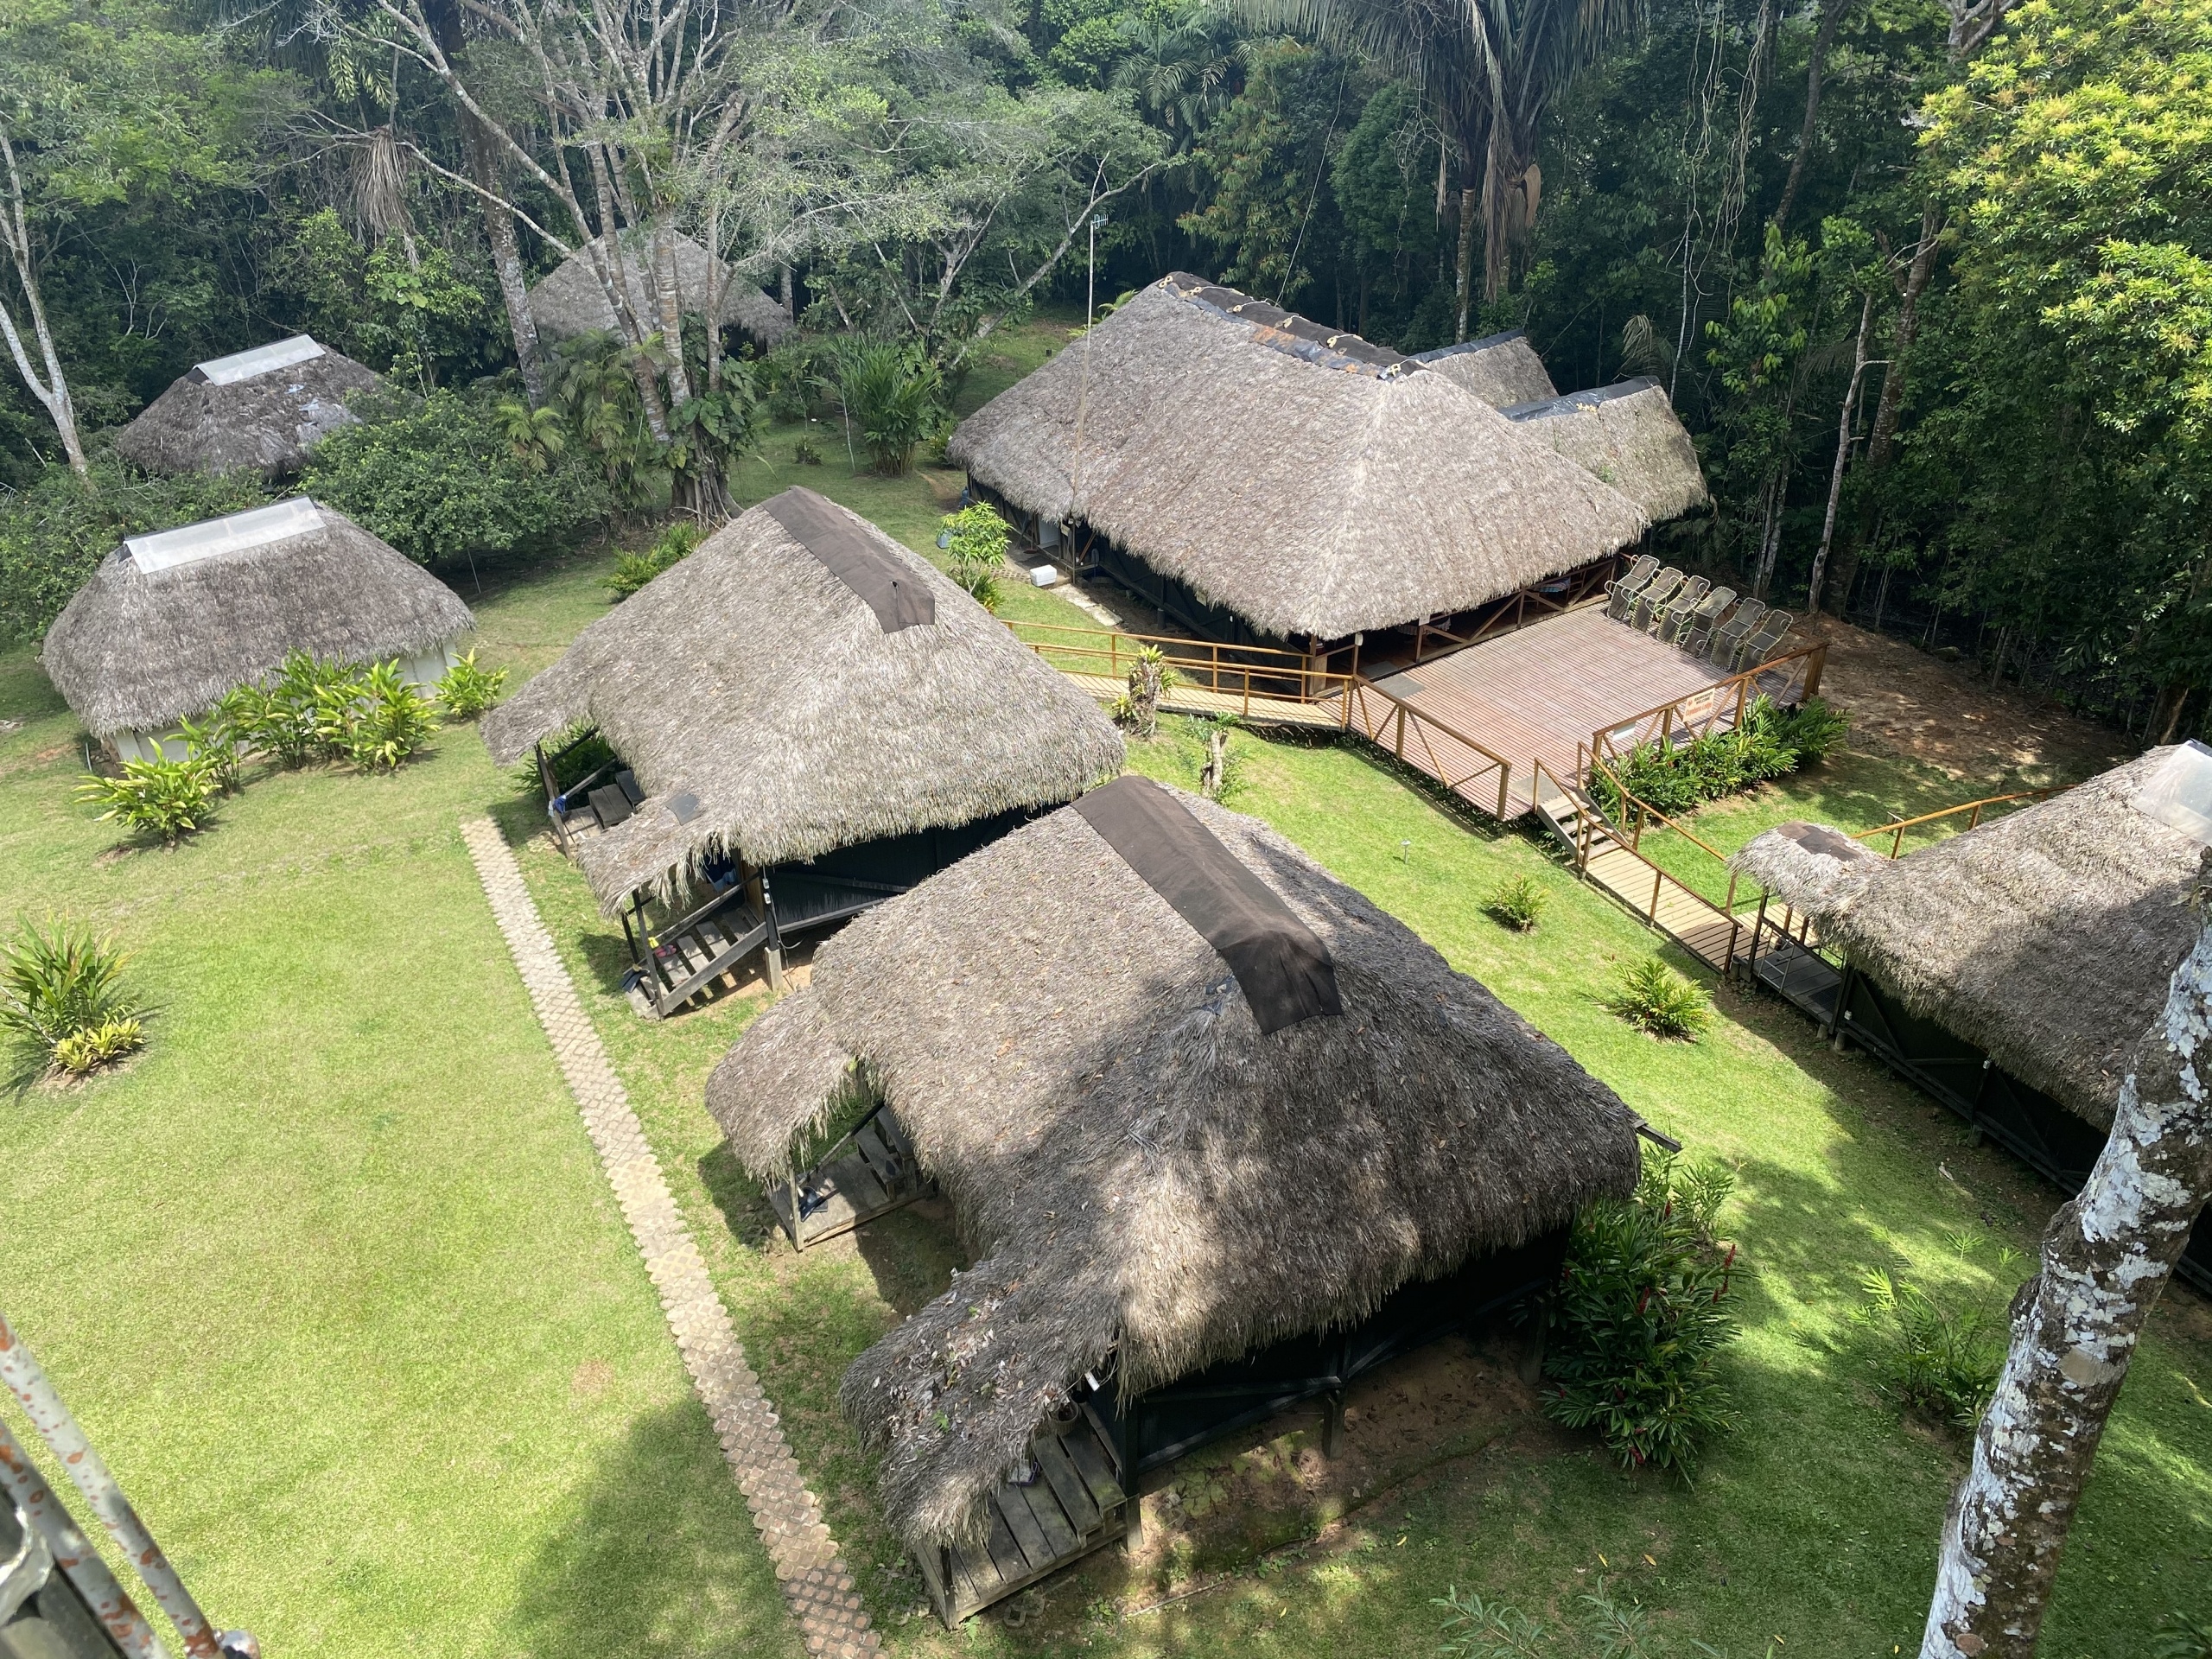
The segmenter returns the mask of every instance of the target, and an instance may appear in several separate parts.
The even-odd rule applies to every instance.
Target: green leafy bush
[[[1629,1023],[1657,1037],[1694,1041],[1710,1027],[1713,1017],[1709,999],[1704,989],[1656,957],[1648,957],[1624,969],[1614,990],[1605,1000],[1605,1007]]]
[[[614,569],[601,583],[619,603],[635,593],[690,555],[704,537],[704,531],[696,524],[687,522],[669,525],[652,548],[642,553],[624,552],[618,558]]]
[[[346,513],[417,562],[425,563],[546,545],[608,518],[616,505],[605,482],[573,441],[550,454],[517,445],[512,424],[490,399],[442,389],[418,398],[395,392],[357,395],[351,405],[362,420],[330,434],[310,453],[302,489]]]
[[[110,941],[62,919],[41,926],[22,920],[14,937],[0,945],[0,1027],[41,1065],[55,1063],[57,1049],[65,1042],[127,1023],[135,1028],[139,1006],[124,980],[127,957]],[[111,1049],[123,1039],[112,1032],[106,1040]]]
[[[821,466],[824,461],[820,450],[813,444],[802,438],[794,443],[793,458],[795,464],[804,466]]]
[[[1725,1170],[1688,1170],[1674,1157],[1647,1154],[1637,1191],[1630,1200],[1603,1198],[1586,1207],[1574,1225],[1560,1281],[1546,1310],[1548,1335],[1544,1409],[1569,1427],[1594,1427],[1624,1466],[1689,1469],[1709,1437],[1732,1428],[1733,1416],[1719,1371],[1720,1355],[1738,1331],[1729,1304],[1736,1249],[1716,1239],[1714,1220],[1733,1183]]]
[[[79,799],[102,807],[99,821],[118,821],[137,834],[157,835],[170,847],[204,825],[220,785],[213,769],[201,760],[156,759],[123,761],[118,777],[85,773],[77,787]]]
[[[873,341],[848,346],[836,363],[836,382],[841,404],[877,474],[893,477],[908,470],[915,448],[931,435],[943,418],[944,401],[942,372],[918,346]]]
[[[0,638],[37,639],[124,537],[182,525],[264,504],[270,498],[257,474],[245,471],[214,477],[194,474],[173,479],[137,477],[110,457],[94,461],[88,477],[81,480],[65,465],[51,466],[21,492],[0,493]]]
[[[437,700],[449,717],[461,721],[476,718],[499,702],[508,677],[507,669],[487,670],[479,667],[474,648],[449,666],[435,687]]]
[[[359,672],[349,665],[294,651],[266,684],[239,687],[225,699],[225,712],[253,748],[276,757],[285,766],[298,766],[313,759],[333,758],[345,752],[350,707],[358,692]]]
[[[1885,1270],[1868,1273],[1860,1284],[1866,1300],[1852,1316],[1866,1344],[1871,1367],[1881,1391],[1933,1423],[1972,1431],[1994,1390],[2005,1355],[2000,1326],[1977,1310],[1948,1311],[1921,1288]]]
[[[988,610],[995,610],[1001,597],[999,582],[1010,538],[1006,523],[995,509],[979,503],[943,518],[941,542],[950,557],[953,579]]]
[[[143,1023],[134,1017],[107,1020],[95,1027],[65,1036],[54,1045],[51,1061],[57,1069],[79,1077],[142,1048],[145,1041]]]
[[[1674,816],[1821,760],[1848,733],[1848,718],[1815,697],[1796,708],[1782,709],[1763,696],[1748,705],[1741,728],[1711,734],[1665,748],[1655,742],[1637,745],[1615,768],[1626,792],[1660,811]],[[1593,781],[1602,807],[1618,819],[1625,815],[1618,788],[1602,772]]]
[[[2212,1625],[2177,1611],[2166,1614],[2161,1620],[2151,1649],[2152,1659],[2212,1659]]]
[[[362,770],[393,770],[420,748],[438,728],[429,700],[401,676],[397,661],[372,665],[354,683],[353,695],[345,707],[342,741],[347,757]]]
[[[218,789],[226,793],[239,789],[241,768],[250,741],[232,715],[234,702],[227,697],[205,714],[201,721],[181,721],[175,735],[185,743],[188,760],[202,766]]]
[[[1495,887],[1487,899],[1486,909],[1502,923],[1517,931],[1527,931],[1537,927],[1550,896],[1533,878],[1524,874],[1506,879]]]

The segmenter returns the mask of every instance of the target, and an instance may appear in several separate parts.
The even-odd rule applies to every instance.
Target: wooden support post
[[[1343,1427],[1344,1402],[1344,1389],[1337,1389],[1327,1392],[1323,1398],[1322,1451],[1325,1459],[1333,1459],[1337,1455]]]
[[[1517,1370],[1522,1381],[1533,1388],[1541,1382],[1545,1350],[1546,1325],[1544,1319],[1541,1317],[1532,1319],[1522,1345],[1522,1350]]]
[[[1814,646],[1808,658],[1802,696],[1808,700],[1817,695],[1823,671],[1827,642],[1821,641]]]

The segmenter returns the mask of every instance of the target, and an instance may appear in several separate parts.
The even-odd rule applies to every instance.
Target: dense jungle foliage
[[[1418,0],[801,0],[791,4],[301,0],[233,10],[222,0],[44,0],[0,17],[0,309],[11,360],[0,419],[0,617],[35,635],[111,531],[141,526],[159,501],[107,454],[107,435],[196,361],[306,330],[391,378],[361,429],[319,459],[310,486],[429,561],[549,544],[613,517],[721,511],[726,466],[767,417],[806,410],[859,423],[861,459],[894,470],[943,437],[949,403],[1002,324],[1034,307],[1105,303],[1173,268],[1194,270],[1408,351],[1522,327],[1564,390],[1655,375],[1697,436],[1715,505],[1662,531],[1665,552],[1795,608],[1821,607],[1976,658],[1992,680],[2024,680],[2155,738],[2202,729],[2212,678],[2212,545],[2202,503],[2212,462],[2212,0],[1496,0],[1445,9]],[[677,232],[711,245],[801,322],[773,352],[648,302],[618,308],[612,332],[541,341],[514,302],[525,285],[611,229],[661,271]]]

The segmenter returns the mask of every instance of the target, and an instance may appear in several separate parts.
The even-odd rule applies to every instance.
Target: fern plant
[[[1660,1038],[1694,1042],[1710,1027],[1713,1017],[1707,992],[1655,957],[1643,959],[1624,969],[1614,991],[1604,1000],[1608,1009],[1630,1024]]]
[[[1995,1388],[2005,1354],[1996,1328],[1985,1314],[1972,1309],[1955,1313],[1942,1306],[1926,1291],[1885,1269],[1868,1273],[1860,1282],[1866,1302],[1853,1313],[1853,1323],[1866,1337],[1878,1389],[1910,1410],[1939,1425],[1971,1431],[1978,1422]]]

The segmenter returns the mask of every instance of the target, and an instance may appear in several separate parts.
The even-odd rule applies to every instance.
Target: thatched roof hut
[[[1821,939],[1897,995],[1910,1011],[1979,1047],[2003,1069],[2100,1128],[2110,1127],[2131,1049],[2164,1007],[2172,969],[2193,945],[2202,925],[2190,904],[2212,824],[2183,829],[2159,801],[2190,785],[2212,798],[2212,753],[2193,745],[2157,749],[2056,797],[1892,861],[1834,829],[1796,823],[1760,835],[1735,858],[1736,868],[1812,918]]]
[[[580,250],[529,289],[530,308],[541,334],[555,340],[595,330],[614,330],[617,321],[586,250]],[[795,326],[779,303],[758,286],[725,273],[721,320],[725,326],[739,327],[763,346],[772,346]],[[675,243],[678,293],[684,314],[704,314],[709,267],[708,250],[691,238],[678,234]],[[623,246],[623,269],[633,308],[641,319],[658,315],[651,276],[635,245]]]
[[[711,855],[762,868],[869,841],[1066,801],[1122,764],[1122,738],[1090,697],[1044,663],[931,564],[861,518],[809,490],[796,487],[733,518],[690,555],[585,629],[561,658],[483,721],[482,734],[496,761],[509,765],[542,741],[579,725],[594,725],[633,772],[644,794],[632,816],[576,849],[582,871],[609,912],[640,887],[667,885]]]
[[[1413,359],[1459,385],[1494,408],[1538,402],[1559,395],[1542,361],[1523,332],[1517,329],[1494,334],[1477,340],[1417,354]]]
[[[1643,377],[1610,386],[1511,405],[1502,410],[1506,416],[1550,443],[1553,448],[1635,501],[1655,524],[1669,520],[1703,506],[1709,498],[1694,443],[1656,378]]]
[[[50,627],[41,647],[41,665],[88,731],[106,741],[130,733],[160,733],[204,710],[232,689],[273,671],[295,650],[349,663],[435,658],[475,625],[468,607],[444,584],[341,513],[302,497],[156,535],[133,537],[105,559]]]
[[[811,985],[766,1013],[715,1070],[707,1102],[741,1164],[766,1179],[782,1174],[795,1141],[861,1088],[887,1099],[920,1162],[951,1200],[977,1266],[855,1362],[842,1385],[846,1411],[885,1456],[881,1484],[891,1522],[919,1550],[962,1535],[1044,1417],[1110,1356],[1123,1398],[1284,1338],[1360,1320],[1395,1290],[1560,1229],[1590,1198],[1629,1192],[1637,1176],[1637,1118],[1610,1090],[1398,922],[1257,821],[1130,775],[1009,835],[860,920],[817,957]]]
[[[198,365],[173,384],[114,436],[117,452],[143,469],[162,474],[218,473],[251,467],[270,480],[297,472],[308,449],[328,432],[356,419],[346,408],[346,396],[382,384],[373,371],[302,334]]]
[[[1020,512],[1052,522],[1077,519],[1131,556],[1271,636],[1330,639],[1473,607],[1611,555],[1645,530],[1642,511],[1441,374],[1401,355],[1179,272],[1147,288],[1089,334],[963,422],[950,442],[950,458]]]

